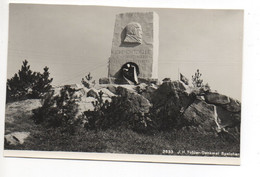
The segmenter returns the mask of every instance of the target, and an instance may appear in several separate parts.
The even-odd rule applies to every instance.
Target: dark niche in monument
[[[131,62],[127,62],[127,63],[123,65],[120,71],[120,75],[121,74],[123,79],[126,81],[127,81],[127,83],[132,85],[133,84],[138,84],[139,67],[138,66],[136,63]]]

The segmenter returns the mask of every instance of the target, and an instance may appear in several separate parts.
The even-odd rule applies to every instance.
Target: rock
[[[32,116],[32,110],[40,107],[41,105],[41,100],[39,99],[28,99],[26,100],[18,101],[6,104],[5,115],[5,121],[9,123],[11,123],[13,122],[15,118],[19,118],[21,116],[21,112],[23,112],[23,116],[29,117]]]
[[[99,98],[98,97],[98,96],[97,92],[92,89],[87,92],[87,97]]]
[[[170,78],[164,78],[162,81],[164,82],[162,83],[167,82],[172,82]]]
[[[119,86],[118,85],[116,94],[119,95],[126,95],[128,93],[135,93],[135,91],[133,90],[131,90],[127,88],[122,86]]]
[[[102,88],[98,91],[102,91],[103,92],[103,96],[106,96],[112,98],[110,97],[117,96],[115,94],[110,91],[106,88]]]
[[[117,87],[122,87],[126,89],[131,92],[137,92],[135,90],[136,86],[135,85],[131,85],[125,84],[126,85],[121,85]]]
[[[230,112],[237,113],[241,111],[241,103],[238,101],[231,98],[230,99],[230,103],[223,105],[220,106],[222,107],[228,111]]]
[[[132,92],[125,88],[119,86],[117,89],[117,91],[118,95],[123,96],[126,101],[130,103],[129,108],[133,110],[133,112],[138,113],[148,113],[151,105],[149,101],[144,97],[143,96],[136,93]]]
[[[220,120],[220,124],[221,128],[228,128],[226,127],[231,128],[240,127],[241,116],[240,113],[236,113],[230,112],[221,106],[217,106],[217,113]]]
[[[139,78],[139,83],[144,83],[148,85],[155,84],[153,85],[158,85],[159,82],[158,79],[148,78]]]
[[[207,88],[203,87],[198,87],[200,88],[194,87],[186,87],[188,91],[186,92],[193,93],[198,96],[203,96],[204,97],[209,91]]]
[[[212,131],[216,132],[219,129],[218,122],[217,118],[214,111],[214,105],[211,105],[201,100],[195,100],[185,111],[182,116],[181,119],[186,125],[184,126],[193,126],[202,128],[205,131],[210,132],[208,131]]]
[[[210,92],[206,93],[204,97],[205,97],[206,102],[212,104],[226,104],[230,103],[230,101],[229,97],[226,96],[218,93],[217,93]]]
[[[196,99],[203,101],[205,101],[205,98],[202,96],[196,96]]]
[[[99,84],[110,84],[109,78],[105,77],[104,78],[100,78],[99,80]]]
[[[181,121],[180,122],[180,117],[187,107],[194,102],[196,96],[192,94],[188,94],[183,84],[178,81],[173,81],[175,82],[165,82],[156,90],[151,94],[151,104],[153,105],[152,110],[156,120],[158,127],[163,130],[169,130],[173,128],[178,128]]]
[[[78,108],[78,112],[76,117],[80,115],[84,112],[90,110],[88,111],[93,111],[94,109],[94,107],[92,103],[96,101],[98,97],[98,94],[101,90],[103,93],[102,98],[104,102],[106,101],[111,102],[111,97],[116,96],[116,95],[111,92],[107,89],[105,88],[101,88],[98,90],[95,88],[91,88],[93,89],[86,89],[86,91],[82,90],[78,90],[81,92],[75,92],[78,93],[81,97],[82,98],[75,103],[77,103],[79,107]]]
[[[186,88],[182,82],[178,81],[173,81],[172,83],[176,89],[183,91],[186,91]]]
[[[108,84],[107,89],[114,94],[116,94],[116,92],[117,88],[113,85],[109,85]]]
[[[131,129],[143,131],[150,127],[150,124],[152,120],[148,117],[145,114],[149,112],[151,105],[149,101],[141,95],[137,94],[137,93],[120,86],[118,86],[117,91],[117,95],[119,96],[113,97],[112,96],[112,100],[107,110],[103,110],[105,111],[104,118],[99,116],[92,116],[95,122],[95,126],[100,127],[114,128],[119,127],[129,128]],[[95,121],[95,119],[99,119],[97,120]]]
[[[103,97],[103,101],[105,102],[106,101],[111,102],[113,100],[109,97]]]
[[[147,86],[143,91],[141,94],[141,95],[150,101],[152,100],[152,96],[153,94],[156,90],[157,89],[152,86]]]
[[[15,132],[8,134],[4,136],[5,140],[5,144],[10,145],[14,145],[23,144],[26,138],[28,138],[30,134],[30,132]]]
[[[147,85],[148,84],[142,83],[140,83],[136,88],[138,92],[138,89],[141,93],[142,92],[146,89]]]
[[[85,103],[83,102],[79,102],[78,105],[78,112],[76,118],[79,114],[80,115],[84,112],[90,110],[88,111],[93,111],[94,109],[94,107],[92,103],[90,102]]]
[[[154,94],[152,94],[152,101],[151,101],[154,106],[157,107],[165,106],[165,104],[169,103],[169,100],[172,104],[172,107],[168,108],[177,110],[178,113],[182,108],[185,109],[195,100],[195,95],[189,94],[187,93],[185,88],[182,83],[178,81],[173,81],[175,82],[164,82],[158,89],[154,91]]]
[[[96,101],[96,99],[92,97],[87,97],[81,100],[82,101],[77,102],[78,106],[78,111],[77,116],[82,114],[84,112],[89,110],[92,111],[94,110],[94,106],[93,106],[92,102]]]

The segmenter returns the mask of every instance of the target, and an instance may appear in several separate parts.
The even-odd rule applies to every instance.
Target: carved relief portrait
[[[140,24],[136,22],[132,22],[130,23],[125,27],[126,33],[126,35],[124,41],[126,43],[136,43],[141,44],[142,42],[142,29]]]

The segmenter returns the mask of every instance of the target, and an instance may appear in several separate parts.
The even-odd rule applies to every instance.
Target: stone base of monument
[[[109,77],[103,77],[105,78],[100,78],[99,80],[99,84],[127,84],[129,83],[125,80],[117,78],[112,77],[108,78]],[[148,84],[153,84],[158,85],[159,83],[158,79],[148,78],[138,78],[138,82],[140,83],[144,83],[150,85]]]
[[[140,83],[153,84],[158,85],[159,83],[158,79],[150,78],[138,78],[139,82]]]

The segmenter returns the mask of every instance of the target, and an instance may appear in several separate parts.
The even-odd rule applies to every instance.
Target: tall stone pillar
[[[159,19],[158,15],[154,12],[135,12],[131,13],[123,13],[116,16],[112,46],[111,55],[109,59],[109,65],[108,76],[116,82],[121,82],[122,78],[122,67],[127,63],[132,63],[137,65],[138,72],[137,74],[140,81],[145,80],[154,79],[158,79],[158,64],[159,30]]]

